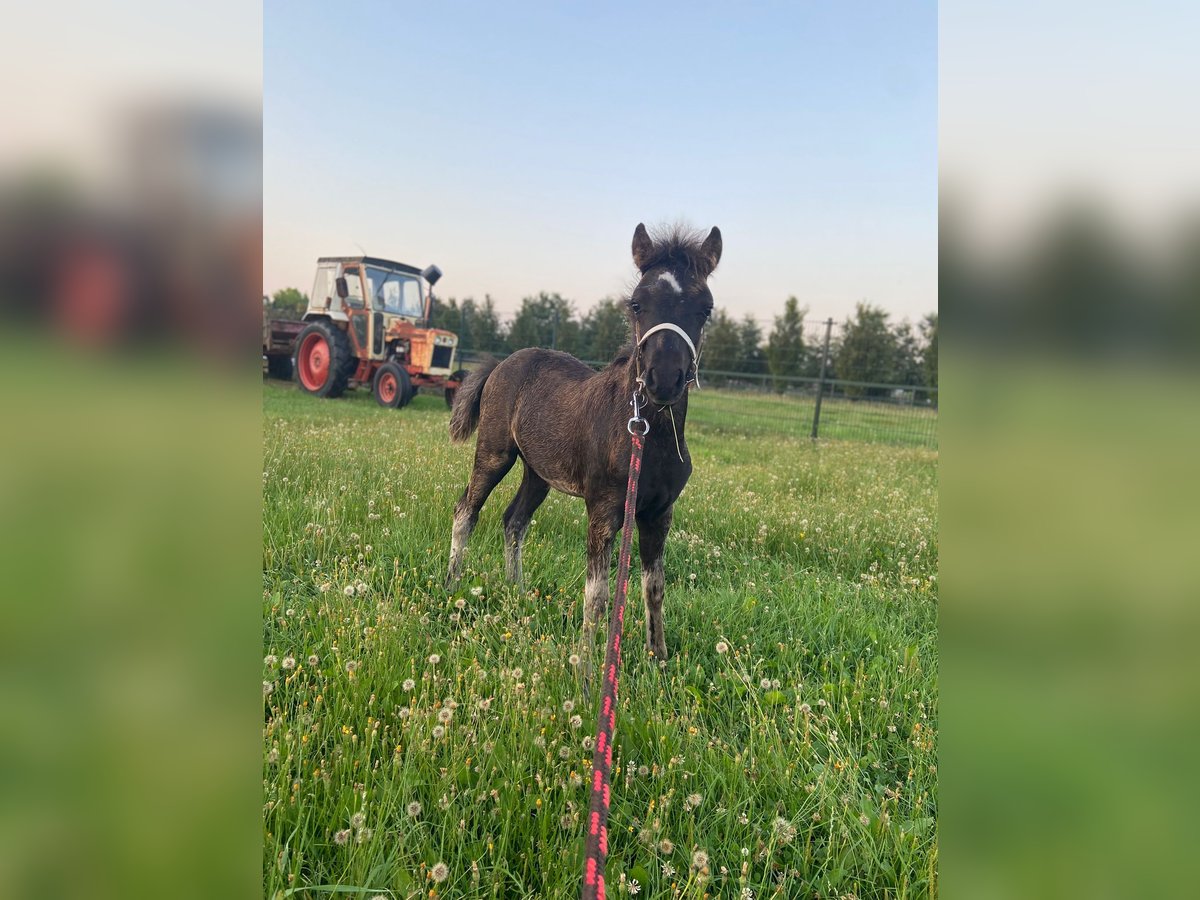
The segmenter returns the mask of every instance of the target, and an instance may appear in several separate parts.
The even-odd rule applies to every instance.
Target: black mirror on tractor
[[[348,285],[346,280],[343,276],[336,279],[336,292],[338,297],[344,300],[349,297]]]
[[[423,270],[421,274],[425,281],[432,287],[442,276],[442,270],[433,263]]]

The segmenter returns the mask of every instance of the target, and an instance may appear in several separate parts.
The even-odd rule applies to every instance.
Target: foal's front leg
[[[647,649],[660,662],[666,662],[667,654],[662,616],[662,608],[664,589],[663,551],[672,520],[673,506],[653,518],[638,518],[639,543],[642,566],[642,589],[646,618],[646,635]]]
[[[585,683],[590,680],[591,657],[594,652],[596,627],[603,618],[609,602],[609,573],[614,539],[622,518],[621,509],[613,504],[600,502],[588,505],[588,553],[583,630],[583,651]]]

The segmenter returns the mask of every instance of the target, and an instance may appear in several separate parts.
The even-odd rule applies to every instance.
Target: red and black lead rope
[[[635,421],[646,423],[638,417],[638,404],[634,402],[635,418],[630,420],[629,431],[633,437],[617,576],[617,583],[610,620],[592,768],[591,799],[586,828],[582,900],[605,900],[605,867],[608,850],[607,821],[609,812],[612,759],[612,745],[618,694],[618,675],[621,653],[620,648],[627,595],[637,494],[645,430],[640,434],[632,427]]]

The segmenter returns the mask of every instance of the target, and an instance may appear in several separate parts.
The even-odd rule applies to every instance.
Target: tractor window
[[[348,268],[343,271],[343,276],[347,282],[348,296],[345,301],[345,305],[349,306],[356,309],[361,309],[364,305],[364,294],[360,271],[356,268]]]
[[[413,276],[393,271],[371,267],[367,267],[367,278],[370,285],[374,308],[390,313],[415,318],[421,317],[424,311],[419,280]]]
[[[311,296],[311,301],[313,308],[326,308],[336,305],[337,301],[334,283],[334,268],[329,266],[318,267]]]

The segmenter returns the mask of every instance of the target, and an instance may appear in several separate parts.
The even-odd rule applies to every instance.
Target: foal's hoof
[[[665,665],[668,658],[668,653],[664,644],[664,646],[657,648],[647,646],[647,651],[652,660],[656,662],[660,665]]]

